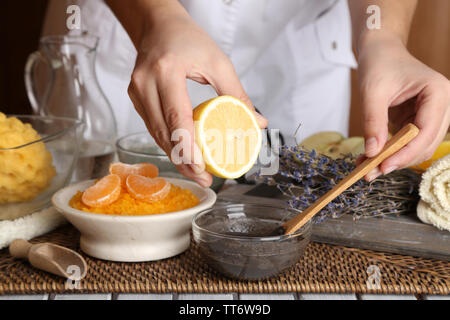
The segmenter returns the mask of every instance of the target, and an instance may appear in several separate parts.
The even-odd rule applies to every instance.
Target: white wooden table
[[[414,295],[387,295],[365,294],[299,294],[295,293],[289,294],[245,294],[233,293],[231,294],[53,294],[31,295],[8,295],[0,296],[0,300],[450,300],[450,296]],[[245,185],[234,185],[226,184],[221,192],[224,194],[243,194],[255,186]]]
[[[242,294],[234,293],[232,294],[59,294],[29,295],[14,295],[0,296],[0,300],[450,300],[450,296],[425,296],[403,295],[382,295],[360,294]]]

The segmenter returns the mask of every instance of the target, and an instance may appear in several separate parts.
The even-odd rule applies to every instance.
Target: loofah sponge
[[[4,114],[0,113],[0,204],[31,201],[41,192],[48,187],[52,179],[56,174],[55,168],[52,164],[52,155],[46,148],[44,142],[38,142],[41,138],[31,125],[22,123],[19,119],[13,117],[7,118]]]

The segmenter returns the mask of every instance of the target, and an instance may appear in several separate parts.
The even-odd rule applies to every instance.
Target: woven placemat
[[[192,243],[190,249],[177,257],[156,262],[134,263],[120,263],[103,261],[85,256],[89,268],[87,277],[79,283],[77,289],[71,289],[66,285],[66,280],[40,271],[32,267],[26,262],[12,258],[5,249],[0,252],[0,294],[77,293],[285,293],[289,292],[336,293],[373,293],[396,294],[450,294],[450,262],[383,253],[315,243],[309,244],[305,255],[296,266],[278,277],[262,281],[234,281],[217,274],[201,261],[196,245]],[[79,233],[72,226],[67,226],[32,241],[36,243],[48,241],[79,250]],[[381,277],[379,290],[370,289],[367,284],[371,273],[378,269]]]

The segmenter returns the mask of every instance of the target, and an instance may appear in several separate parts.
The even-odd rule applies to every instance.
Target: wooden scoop
[[[282,225],[285,234],[290,234],[295,232],[305,224],[326,206],[344,191],[379,165],[386,159],[395,153],[407,144],[418,135],[419,130],[414,124],[409,124],[404,127],[393,137],[389,140],[382,151],[377,156],[367,159],[358,166],[345,178],[331,190],[314,203],[314,204],[297,216],[288,221]]]
[[[74,251],[64,247],[50,243],[32,244],[27,241],[22,239],[19,239],[12,242],[9,248],[10,254],[14,257],[28,259],[31,265],[37,268],[53,274],[73,280],[82,280],[86,275],[88,267],[83,257]]]

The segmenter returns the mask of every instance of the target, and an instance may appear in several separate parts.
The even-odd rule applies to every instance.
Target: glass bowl
[[[131,164],[146,162],[156,165],[159,169],[161,176],[183,179],[187,179],[179,172],[166,154],[156,143],[148,132],[143,132],[125,136],[118,139],[116,144],[119,160],[124,163]],[[217,192],[224,183],[225,179],[213,177],[213,182],[211,188],[212,189]]]
[[[194,240],[198,246],[200,254],[204,261],[215,270],[229,277],[240,280],[258,280],[272,277],[288,269],[294,265],[301,259],[310,240],[311,230],[311,222],[309,222],[295,233],[290,235],[272,236],[264,236],[283,224],[287,220],[300,213],[296,210],[273,206],[250,204],[235,204],[217,207],[201,212],[195,216],[192,223],[193,235]]]
[[[46,150],[50,152],[52,157],[52,164],[56,172],[55,176],[51,180],[48,186],[29,201],[15,202],[11,202],[0,204],[0,220],[10,220],[25,216],[42,209],[49,205],[52,195],[58,190],[67,185],[70,181],[79,153],[79,139],[81,132],[81,122],[75,119],[44,116],[12,115],[7,115],[7,117],[15,117],[24,123],[28,123],[40,134],[41,139],[23,145],[19,145],[12,148],[0,149],[0,164],[3,158],[6,159],[18,158],[16,165],[32,166],[33,162],[29,160],[21,162],[23,159],[23,154],[32,154],[36,150],[40,150],[39,145],[42,142],[45,146]],[[25,177],[14,177],[14,174],[10,172],[2,172],[2,168],[0,168],[0,175],[11,177],[17,181]],[[2,187],[0,184],[0,191]]]

